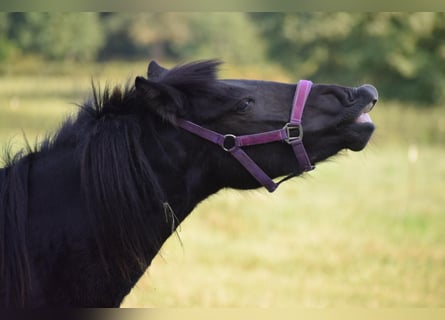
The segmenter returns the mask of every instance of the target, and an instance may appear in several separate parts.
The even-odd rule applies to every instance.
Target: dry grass
[[[406,148],[387,148],[370,150],[364,154],[349,154],[336,162],[324,164],[308,177],[290,182],[272,195],[261,192],[223,192],[205,202],[185,221],[179,234],[185,247],[173,236],[166,244],[148,272],[125,301],[124,306],[299,306],[436,307],[445,305],[445,232],[445,217],[443,209],[445,184],[445,164],[439,165],[433,170],[428,164],[444,155],[440,148],[421,149],[419,161],[408,164]],[[432,173],[441,178],[431,185],[428,181]],[[416,187],[408,187],[416,179]]]

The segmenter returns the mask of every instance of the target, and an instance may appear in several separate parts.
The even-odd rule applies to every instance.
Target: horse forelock
[[[177,66],[165,72],[158,77],[157,81],[164,84],[172,86],[189,93],[193,92],[195,90],[208,90],[210,91],[215,90],[214,83],[217,79],[217,73],[222,62],[217,60],[204,60],[200,61],[197,61],[190,63]]]
[[[155,81],[174,88],[186,95],[200,95],[204,94],[208,95],[221,96],[227,94],[219,84],[218,86],[217,75],[218,69],[222,62],[215,60],[203,60],[177,66],[167,71],[155,79]],[[93,97],[83,105],[81,107],[94,115],[95,118],[100,118],[108,114],[134,113],[139,107],[139,111],[144,108],[143,101],[137,101],[134,86],[128,82],[123,88],[117,86],[113,88],[106,87],[102,90],[92,82]]]

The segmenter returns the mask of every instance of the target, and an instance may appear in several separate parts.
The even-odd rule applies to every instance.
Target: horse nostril
[[[377,103],[378,99],[378,92],[376,88],[372,85],[368,84],[365,84],[358,88],[358,91],[362,91],[362,94],[368,96],[369,96],[370,99],[373,106]]]

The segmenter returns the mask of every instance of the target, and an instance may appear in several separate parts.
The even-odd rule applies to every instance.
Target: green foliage
[[[59,60],[77,60],[81,61],[95,59],[98,51],[103,44],[104,38],[97,14],[93,13],[52,13],[30,12],[28,13],[14,13],[9,15],[9,36],[23,52],[38,54],[48,59]]]
[[[0,13],[0,62],[3,61],[7,61],[12,55],[14,50],[14,46],[11,42],[6,35],[7,35],[8,30],[9,26],[8,21],[8,17],[6,13]]]
[[[107,31],[108,37],[106,48],[102,51],[104,57],[117,56],[150,57],[154,59],[168,59],[182,60],[218,57],[235,64],[243,64],[263,61],[264,55],[264,45],[250,20],[245,14],[239,13],[226,14],[222,13],[209,13],[205,14],[197,13],[170,13],[113,14],[105,15],[102,20]]]
[[[269,58],[274,59],[282,64],[302,78],[307,77],[316,81],[345,82],[355,85],[360,82],[374,82],[381,90],[382,96],[389,98],[427,103],[438,103],[444,98],[445,46],[445,17],[443,13],[367,13],[321,12],[315,13],[270,14],[252,14],[252,18],[261,29],[268,45]]]
[[[254,26],[249,20],[245,14],[239,13],[233,13],[229,15],[224,13],[211,13],[207,14],[193,14],[191,17],[190,26],[189,41],[185,42],[175,47],[177,53],[183,52],[185,58],[190,59],[194,57],[202,58],[211,57],[216,57],[224,60],[230,63],[243,64],[259,63],[264,61],[265,53],[265,44],[260,37]]]
[[[147,13],[59,13],[26,12],[26,13],[0,13],[0,63],[32,55],[49,60],[70,61],[107,60],[116,58],[128,60],[135,59],[152,59],[178,61],[207,58],[221,58],[232,65],[277,64],[286,69],[293,79],[309,78],[317,82],[336,82],[353,85],[369,82],[377,86],[383,98],[419,103],[427,105],[440,103],[445,97],[445,13],[427,12],[406,13],[384,12],[378,13],[320,12],[300,13],[187,13],[177,12]]]

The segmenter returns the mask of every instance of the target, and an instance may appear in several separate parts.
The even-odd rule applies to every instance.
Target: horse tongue
[[[372,123],[372,120],[368,113],[363,113],[354,121],[357,123]]]

